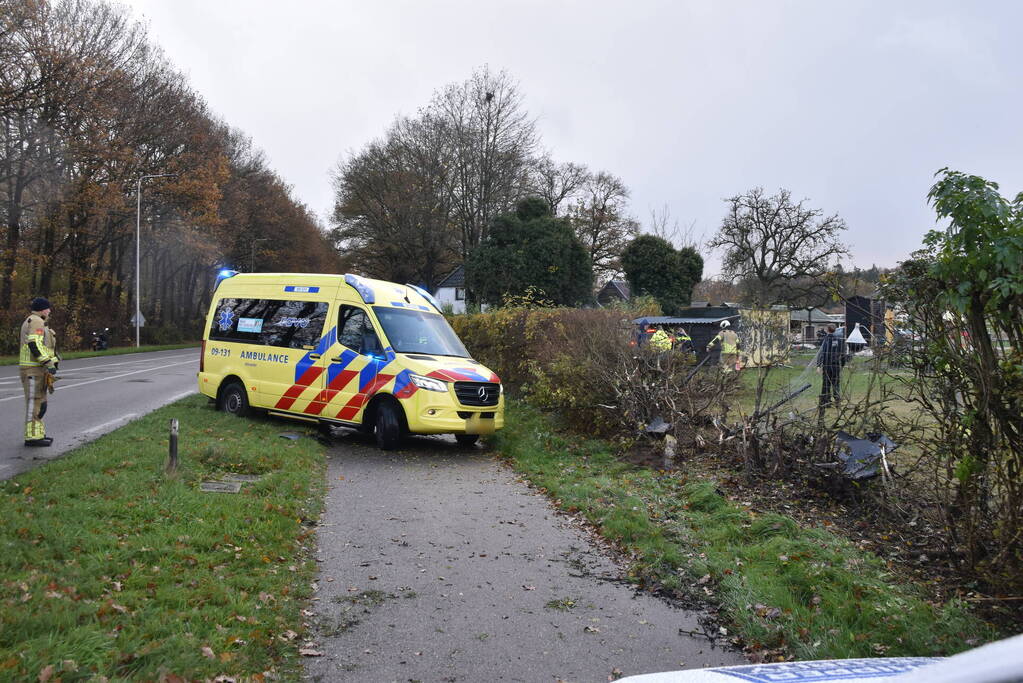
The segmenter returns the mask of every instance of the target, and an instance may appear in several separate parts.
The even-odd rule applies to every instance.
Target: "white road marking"
[[[137,417],[137,413],[129,413],[118,418],[101,424],[81,432],[82,435],[84,435],[101,430],[112,425],[115,425],[121,422],[129,422],[132,418]]]
[[[112,380],[136,374],[164,369],[194,363],[194,358],[192,360],[149,368],[145,368],[112,376],[99,378],[64,386],[56,387],[61,390],[65,390],[90,384],[98,382]],[[10,397],[0,398],[1,402],[23,398],[23,396],[14,395]]]
[[[159,358],[147,358],[127,360],[105,363],[88,363],[81,365],[77,365],[78,362],[95,360],[95,358],[70,359],[61,362],[67,365],[67,370],[90,370],[96,368],[114,367],[124,365],[135,365],[157,361],[157,362],[179,358],[192,358],[198,360],[198,353],[189,353],[187,354],[180,354],[170,355]],[[0,383],[20,381],[17,377],[12,380],[0,380]],[[123,353],[122,358],[129,355]],[[6,366],[9,367],[18,367],[16,366]]]
[[[178,354],[157,359],[151,358],[144,359],[126,360],[115,362],[71,366],[70,364],[79,362],[93,360],[93,358],[73,359],[61,362],[69,365],[68,369],[84,370],[96,368],[111,367],[122,365],[127,365],[158,361],[168,360],[178,358],[193,358],[198,360],[198,354],[193,353],[189,354]]]
[[[82,431],[81,434],[85,435],[102,430],[113,425],[118,425],[118,423],[127,423],[140,415],[136,413],[129,413],[120,417]],[[169,404],[181,399],[197,393],[196,391],[190,390],[166,399],[165,405]]]

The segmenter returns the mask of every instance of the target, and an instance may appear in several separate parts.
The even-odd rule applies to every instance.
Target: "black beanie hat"
[[[45,310],[51,308],[50,302],[46,298],[38,297],[32,300],[31,307],[32,312]]]

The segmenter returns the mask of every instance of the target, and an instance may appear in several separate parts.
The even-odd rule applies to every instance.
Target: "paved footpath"
[[[555,682],[609,681],[608,677],[745,662],[740,654],[713,648],[709,641],[679,632],[700,631],[698,613],[677,609],[620,581],[621,570],[582,532],[494,457],[480,450],[463,451],[444,438],[417,438],[401,453],[384,453],[355,435],[340,437],[329,453],[329,490],[324,518],[318,533],[320,572],[314,604],[314,649],[325,655],[306,659],[306,678],[316,681],[506,681]]]

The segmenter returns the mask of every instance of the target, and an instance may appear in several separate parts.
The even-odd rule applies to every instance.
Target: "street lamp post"
[[[249,273],[254,272],[254,259],[255,243],[263,241],[269,241],[271,238],[256,238],[251,241],[250,246],[250,266]]]
[[[137,214],[136,237],[135,280],[135,335],[136,347],[140,346],[140,326],[141,321],[140,304],[140,231],[141,209],[141,185],[143,180],[152,178],[169,177],[177,176],[179,174],[149,174],[140,176],[137,180],[136,195],[137,193]]]

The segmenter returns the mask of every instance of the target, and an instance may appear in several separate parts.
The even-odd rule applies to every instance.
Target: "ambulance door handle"
[[[338,356],[340,357],[334,357],[329,360],[333,363],[336,363],[343,362],[343,357]]]
[[[311,353],[308,357],[312,360],[318,360],[321,358],[321,354],[315,353]]]

